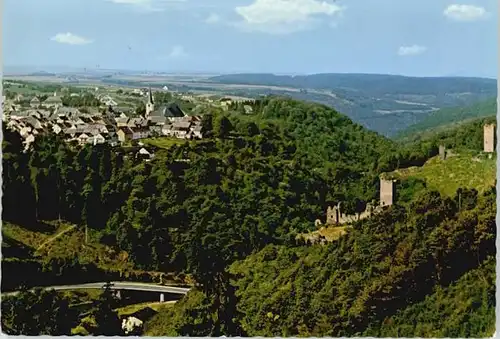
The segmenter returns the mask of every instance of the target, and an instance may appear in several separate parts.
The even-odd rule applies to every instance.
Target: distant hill
[[[280,93],[279,88],[271,88],[267,91],[277,94],[286,94],[297,99],[319,102],[333,107],[364,126],[387,136],[394,136],[402,130],[425,119],[428,115],[437,110],[448,107],[466,106],[496,97],[497,89],[496,79],[455,77],[411,77],[392,75],[364,74],[318,74],[302,76],[280,76],[272,74],[229,74],[209,78],[210,82],[221,84],[260,85],[297,89],[301,89],[294,92],[288,91]]]
[[[400,94],[417,93],[421,95],[442,95],[450,93],[479,93],[483,92],[495,95],[496,85],[496,79],[456,77],[411,77],[395,75],[369,74],[347,74],[326,73],[322,74],[317,74],[301,76],[280,76],[272,74],[239,74],[223,75],[210,78],[211,81],[223,83],[235,83],[242,84],[284,86],[300,88],[323,89],[339,89],[343,88],[355,91],[365,91],[380,96],[388,94]]]
[[[29,76],[32,76],[45,77],[43,76],[52,77],[57,75],[55,73],[51,73],[44,71],[37,71],[39,72],[30,73]]]
[[[497,104],[496,99],[490,99],[485,101],[474,104],[470,106],[462,107],[445,108],[434,112],[429,115],[423,120],[416,124],[409,127],[400,133],[398,135],[398,139],[409,139],[424,134],[436,131],[441,131],[452,128],[462,123],[473,119],[491,116],[495,115],[497,111]]]

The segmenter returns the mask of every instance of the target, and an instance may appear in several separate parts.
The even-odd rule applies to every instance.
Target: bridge
[[[148,283],[126,282],[110,282],[110,289],[118,291],[117,295],[119,299],[121,297],[120,292],[122,290],[143,291],[147,292],[160,293],[160,302],[164,302],[165,293],[185,295],[191,288],[186,288],[174,286],[167,286]],[[68,285],[38,287],[30,289],[32,291],[36,289],[63,291],[65,290],[86,289],[104,289],[107,283],[103,282],[97,282],[95,283],[91,283]],[[14,292],[2,293],[5,295],[14,295],[20,292],[15,290]]]

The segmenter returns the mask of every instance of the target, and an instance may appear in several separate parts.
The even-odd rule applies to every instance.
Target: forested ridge
[[[440,130],[430,131],[428,133],[416,134],[400,141],[400,144],[413,145],[423,143],[442,144],[449,148],[458,148],[476,150],[480,150],[483,145],[483,126],[486,124],[496,123],[496,115],[492,115],[486,117],[468,120],[462,122],[458,125]]]
[[[456,126],[459,127],[464,122],[470,122],[470,120],[477,120],[495,116],[497,111],[497,98],[493,98],[488,100],[479,102],[469,106],[444,108],[434,112],[421,121],[411,126],[398,134],[397,139],[406,139],[415,140],[419,137],[424,137],[429,134],[434,134],[440,131],[452,129]]]
[[[165,332],[188,335],[356,335],[400,310],[432,293],[432,286],[443,286],[460,278],[464,272],[452,262],[464,263],[464,270],[476,268],[489,255],[494,255],[495,190],[479,197],[472,191],[463,191],[460,211],[455,200],[441,198],[437,193],[424,190],[421,197],[405,206],[397,206],[376,218],[359,224],[346,236],[327,246],[309,246],[295,240],[296,234],[313,230],[315,220],[323,215],[328,204],[343,200],[348,211],[362,211],[367,203],[377,197],[378,174],[398,168],[419,165],[437,153],[439,139],[402,146],[364,129],[344,116],[324,106],[280,98],[266,98],[253,104],[254,114],[245,116],[242,105],[233,105],[227,113],[217,112],[203,116],[203,128],[208,139],[156,150],[156,157],[150,163],[137,159],[124,148],[119,150],[102,145],[77,149],[53,136],[38,138],[31,151],[23,154],[19,137],[4,128],[3,155],[3,220],[34,228],[39,220],[66,220],[83,229],[86,225],[99,235],[100,241],[127,252],[134,264],[141,269],[192,274],[199,287],[173,308],[187,311],[191,317],[175,317],[165,322],[159,313],[156,322]],[[447,141],[452,145],[461,143],[461,135],[449,135]],[[380,298],[390,300],[389,306],[381,306]],[[200,303],[190,301],[195,296]]]
[[[411,77],[395,75],[373,74],[358,74],[326,73],[293,76],[268,74],[252,74],[231,74],[212,77],[210,81],[223,83],[277,86],[285,86],[299,88],[330,89],[345,88],[366,91],[377,98],[389,94],[408,94],[433,95],[444,97],[452,93],[459,93],[468,92],[485,94],[490,97],[496,95],[496,80],[487,78],[447,77]]]

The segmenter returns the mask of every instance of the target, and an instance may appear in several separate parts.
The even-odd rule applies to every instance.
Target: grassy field
[[[2,226],[2,234],[4,238],[10,238],[19,241],[28,247],[35,250],[44,243],[54,236],[68,228],[68,225],[62,224],[60,225],[52,223],[48,223],[44,225],[44,232],[38,232],[32,231],[27,229],[7,222],[4,222]]]
[[[413,177],[424,180],[427,184],[428,188],[438,191],[447,196],[453,196],[458,188],[474,188],[480,192],[482,192],[495,185],[496,173],[496,154],[491,158],[486,154],[467,152],[463,151],[449,157],[443,161],[438,156],[431,159],[421,167],[413,167],[389,173],[389,176],[399,179]]]
[[[105,245],[96,242],[92,234],[89,237],[89,244],[85,244],[85,235],[84,230],[81,230],[72,225],[65,223],[47,223],[47,230],[43,232],[28,229],[9,223],[4,223],[2,227],[3,237],[13,239],[33,250],[35,257],[43,261],[48,261],[55,258],[72,258],[76,256],[83,262],[93,262],[102,268],[123,271],[132,270],[133,266],[129,260],[126,252],[118,252]]]
[[[130,305],[116,309],[118,316],[126,316],[130,315],[147,308],[150,308],[156,312],[158,312],[165,309],[173,307],[174,303],[172,302],[146,302],[148,303],[143,303]]]
[[[85,245],[85,235],[84,230],[76,230],[69,232],[63,234],[57,238],[53,238],[51,242],[46,244],[42,247],[37,249],[36,254],[43,258],[71,258],[77,256],[84,262],[93,262],[105,269],[123,271],[133,270],[133,265],[128,259],[127,253],[123,251],[118,252],[111,248],[95,241],[94,237],[89,236],[89,243]]]
[[[153,138],[141,139],[141,142],[146,145],[151,145],[160,148],[167,149],[173,146],[174,145],[181,145],[185,143],[187,141],[180,139],[163,137],[159,137],[157,138]]]
[[[62,258],[71,259],[78,256],[79,261],[83,263],[88,263],[93,262],[99,267],[108,271],[121,272],[123,277],[131,275],[141,275],[145,274],[151,277],[153,281],[170,284],[188,284],[192,283],[189,276],[180,278],[171,273],[153,272],[148,272],[136,269],[129,257],[127,252],[114,249],[98,242],[96,234],[89,231],[89,243],[85,245],[85,234],[83,229],[79,229],[69,224],[55,222],[47,223],[44,232],[27,229],[4,221],[2,228],[2,233],[4,241],[13,240],[12,242],[22,245],[28,248],[34,258],[44,262],[57,258]]]
[[[347,233],[347,229],[351,226],[325,226],[327,227],[322,227],[318,230],[308,233],[298,235],[298,237],[302,238],[307,241],[307,240],[314,241],[318,240],[320,237],[324,237],[326,241],[331,242],[339,239],[339,238]]]
[[[76,305],[88,303],[98,299],[103,292],[103,290],[99,289],[79,289],[77,290],[66,290],[58,291],[58,294],[70,300],[70,304],[74,306]]]

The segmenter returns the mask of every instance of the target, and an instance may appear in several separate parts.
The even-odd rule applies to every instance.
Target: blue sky
[[[120,69],[177,72],[207,72],[226,73],[237,72],[310,73],[336,72],[349,73],[383,73],[422,76],[439,76],[448,75],[496,77],[498,60],[498,0],[450,0],[180,0],[4,0],[3,24],[4,66],[60,66]]]

